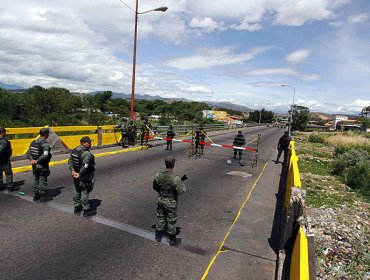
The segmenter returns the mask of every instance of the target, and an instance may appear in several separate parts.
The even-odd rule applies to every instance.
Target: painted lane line
[[[148,239],[155,242],[155,234],[151,232],[123,223],[103,217],[99,216],[94,216],[90,217],[86,217],[85,219],[88,219],[94,222],[108,226],[140,237]],[[172,247],[179,249],[192,253],[203,256],[208,256],[212,255],[212,253],[203,249],[184,243],[180,243],[179,245]],[[78,214],[74,214],[74,208],[61,204],[54,202],[47,202],[38,204],[49,208],[61,211],[66,213],[74,215],[79,216]],[[17,197],[30,202],[33,202],[33,197],[26,195],[20,195],[16,192],[9,192],[6,190],[2,193]],[[169,241],[167,237],[163,237],[161,243],[169,246]]]

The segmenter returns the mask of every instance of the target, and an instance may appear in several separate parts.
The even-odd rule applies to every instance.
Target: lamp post
[[[138,0],[136,0],[135,19],[134,41],[133,61],[132,74],[132,86],[130,114],[130,120],[134,120],[134,102],[135,88],[136,68],[136,58],[137,40],[137,29],[138,15],[154,11],[159,11],[164,12],[169,8],[165,7],[161,7],[143,12],[138,12]]]
[[[296,88],[294,87],[292,87],[286,84],[281,84],[282,87],[288,87],[293,88],[293,98],[291,107],[290,112],[290,117],[288,129],[288,135],[291,136],[291,129],[292,123],[293,109],[295,97]]]

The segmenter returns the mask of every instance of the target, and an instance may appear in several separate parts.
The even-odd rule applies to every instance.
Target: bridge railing
[[[70,149],[76,147],[80,142],[81,136],[89,136],[93,141],[94,139],[93,145],[107,145],[117,143],[116,139],[117,137],[114,132],[114,125],[106,125],[102,126],[55,126],[49,127],[52,135],[55,135],[55,141],[59,141],[64,149]],[[39,132],[42,127],[29,127],[25,128],[7,128],[7,133],[10,137],[14,156],[24,155],[27,151],[30,144],[34,139],[38,137]]]
[[[118,144],[121,140],[121,133],[116,127],[116,125],[105,125],[101,126],[50,126],[51,134],[55,137],[50,137],[49,142],[54,142],[52,147],[54,150],[63,149],[71,149],[79,145],[82,136],[89,136],[93,141],[92,146],[98,146]],[[21,128],[7,128],[8,132],[6,133],[10,136],[13,152],[13,156],[20,156],[26,154],[30,144],[34,139],[38,137],[39,132],[42,127],[25,127]],[[203,126],[206,131],[215,131],[235,128],[236,127],[220,124],[211,124]],[[174,125],[175,132],[179,136],[186,134],[192,129],[192,126],[182,125]],[[168,129],[168,126],[156,126],[155,130],[157,134],[165,135]],[[140,136],[140,128],[137,131],[137,136]]]
[[[289,153],[288,160],[285,167],[286,169],[285,192],[284,205],[285,221],[282,244],[286,254],[285,266],[288,266],[285,271],[289,271],[289,279],[293,280],[297,279],[304,280],[311,280],[316,278],[314,244],[314,236],[308,232],[308,227],[307,220],[304,209],[305,205],[305,191],[301,190],[301,183],[298,162],[298,157],[295,150],[295,142],[291,140],[289,147]]]

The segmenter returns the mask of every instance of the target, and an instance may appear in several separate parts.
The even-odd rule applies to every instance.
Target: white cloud
[[[213,95],[213,91],[207,87],[202,85],[193,85],[186,88],[183,88],[182,91],[185,92],[191,93],[204,94],[208,96],[212,96]]]
[[[222,30],[224,29],[223,25],[225,25],[221,22],[220,24],[215,21],[209,17],[202,18],[204,19],[193,18],[189,24],[190,27],[195,28],[200,28],[207,32],[211,32],[215,30]]]
[[[191,56],[178,58],[166,61],[164,64],[166,66],[184,70],[208,68],[219,66],[229,65],[241,63],[248,61],[254,58],[255,56],[264,52],[272,47],[264,47],[256,48],[248,52],[240,54],[235,54],[231,53],[231,48],[225,48],[227,47],[218,49],[212,48],[206,48],[198,50],[197,54]]]
[[[293,69],[287,68],[258,68],[246,72],[247,75],[260,76],[272,75],[285,76],[289,76],[296,77],[305,81],[313,81],[318,80],[320,79],[320,75],[316,74],[307,74],[301,73]]]
[[[311,51],[308,49],[301,49],[294,51],[287,55],[286,60],[292,63],[297,63],[301,62],[306,59],[310,55]]]
[[[368,21],[369,19],[369,14],[367,13],[360,13],[362,14],[352,15],[348,17],[348,21],[354,23],[364,23]]]

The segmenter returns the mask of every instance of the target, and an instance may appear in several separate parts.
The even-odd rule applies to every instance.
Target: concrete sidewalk
[[[225,239],[223,245],[215,256],[210,264],[208,274],[206,272],[203,279],[252,279],[275,279],[277,270],[278,246],[280,233],[273,230],[274,226],[274,221],[275,211],[279,189],[280,175],[282,168],[282,163],[276,164],[272,158],[276,158],[276,152],[275,152],[260,172],[259,178],[254,178],[253,182],[246,195],[244,207],[242,206],[239,217],[236,217],[234,223]]]

